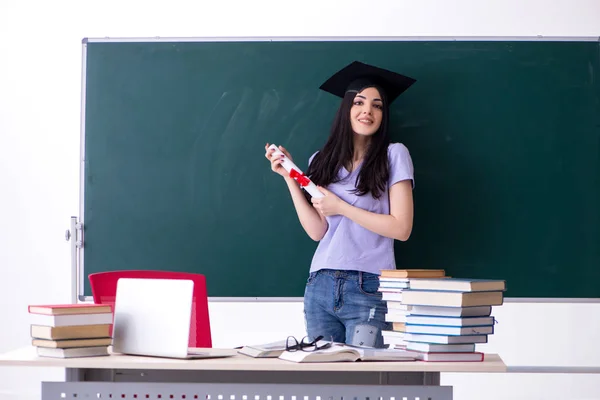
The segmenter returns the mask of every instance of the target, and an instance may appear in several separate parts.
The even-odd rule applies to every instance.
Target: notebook
[[[234,356],[237,352],[233,349],[188,349],[193,296],[193,281],[178,279],[144,279],[120,278],[117,284],[113,333],[113,353],[147,356],[187,359],[194,358],[213,358]]]

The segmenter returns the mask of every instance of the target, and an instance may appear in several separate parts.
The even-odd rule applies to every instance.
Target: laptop
[[[113,328],[113,353],[119,353],[132,355],[149,356],[184,359],[228,357],[237,354],[235,349],[188,349],[193,296],[194,282],[190,280],[172,279],[150,279],[122,278],[118,280],[116,293]]]

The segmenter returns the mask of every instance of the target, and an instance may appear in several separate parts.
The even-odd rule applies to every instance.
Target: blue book
[[[464,317],[446,316],[424,315],[416,315],[412,313],[406,316],[406,323],[416,325],[425,325],[448,326],[487,326],[495,324],[494,317],[489,316],[477,317]]]
[[[405,332],[408,333],[429,334],[455,336],[478,335],[488,335],[494,333],[494,325],[486,326],[446,326],[424,325],[413,325],[407,323],[405,326]]]

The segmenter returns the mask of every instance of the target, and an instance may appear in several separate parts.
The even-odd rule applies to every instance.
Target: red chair
[[[199,347],[208,348],[212,347],[210,324],[208,306],[208,299],[206,285],[206,280],[204,275],[191,273],[147,270],[126,270],[122,271],[113,271],[94,273],[89,275],[90,282],[94,303],[99,304],[110,304],[114,308],[118,278],[170,279],[183,279],[192,280],[194,284],[193,300],[189,340],[189,347]]]

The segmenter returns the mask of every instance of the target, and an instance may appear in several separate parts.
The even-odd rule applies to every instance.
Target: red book
[[[32,305],[28,306],[28,311],[33,314],[56,315],[87,314],[98,313],[111,313],[112,309],[110,305],[100,304],[60,304],[56,305]]]

